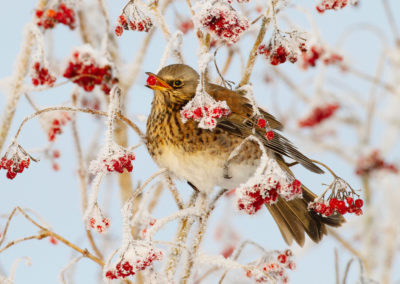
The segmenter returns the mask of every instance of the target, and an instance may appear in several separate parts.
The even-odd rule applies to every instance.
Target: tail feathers
[[[305,236],[305,232],[314,242],[318,243],[327,232],[326,225],[337,227],[341,225],[345,220],[341,214],[335,214],[328,217],[323,217],[308,209],[308,203],[313,201],[317,196],[304,186],[302,186],[303,192],[303,199],[296,199],[289,201],[279,198],[276,204],[266,205],[278,226],[283,237],[286,243],[289,245],[295,240],[300,246],[304,246]]]

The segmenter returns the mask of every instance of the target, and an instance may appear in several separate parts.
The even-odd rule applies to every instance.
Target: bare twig
[[[240,82],[238,87],[242,87],[244,85],[248,84],[255,62],[257,55],[257,50],[259,46],[263,40],[268,26],[271,20],[271,18],[269,18],[263,17],[260,29],[256,39],[250,52],[245,71],[244,72],[242,79]]]

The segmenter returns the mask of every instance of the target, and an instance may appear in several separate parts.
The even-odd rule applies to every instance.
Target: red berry
[[[351,197],[346,197],[346,201],[348,205],[352,205],[353,203],[353,198]]]
[[[274,137],[274,133],[271,129],[270,131],[267,131],[265,135],[267,140],[272,140]]]
[[[286,263],[286,260],[287,258],[285,254],[280,254],[278,257],[278,261],[281,263]]]
[[[157,81],[157,78],[151,75],[147,78],[146,84],[147,82],[147,85],[151,86],[156,85]]]
[[[262,118],[259,118],[257,123],[258,127],[263,128],[267,127],[266,126],[266,120]]]
[[[356,199],[355,202],[354,201],[356,207],[361,208],[363,205],[363,200],[361,199]]]
[[[115,33],[117,36],[121,36],[123,32],[123,27],[119,25],[118,26],[117,25],[115,29]]]
[[[356,211],[354,212],[357,216],[361,216],[363,214],[363,210],[361,209],[356,209],[358,210],[354,210]]]
[[[335,198],[331,198],[329,201],[329,207],[333,209],[335,209],[337,206],[338,200]]]

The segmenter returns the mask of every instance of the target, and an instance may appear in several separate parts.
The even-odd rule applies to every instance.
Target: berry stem
[[[313,162],[322,166],[330,172],[332,176],[336,179],[339,178],[334,172],[334,171],[325,164],[319,161],[315,160],[310,160]]]

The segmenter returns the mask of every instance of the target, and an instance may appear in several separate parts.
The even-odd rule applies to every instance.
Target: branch
[[[257,51],[258,47],[261,43],[263,40],[268,26],[271,20],[271,18],[269,18],[263,17],[260,29],[257,37],[255,42],[254,43],[248,59],[245,71],[241,81],[238,86],[241,87],[247,84],[248,84],[255,62],[257,55]]]

